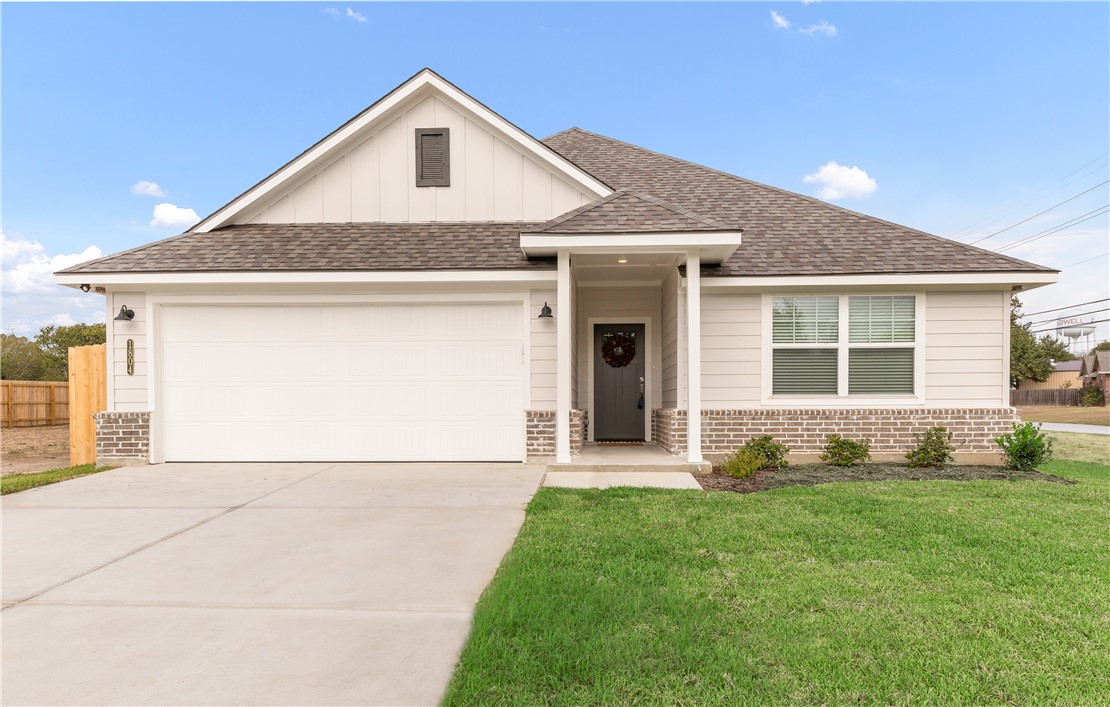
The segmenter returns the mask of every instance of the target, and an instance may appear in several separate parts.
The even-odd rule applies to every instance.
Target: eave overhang
[[[551,234],[547,233],[522,233],[520,237],[521,250],[529,257],[552,257],[563,251],[575,253],[617,254],[628,253],[681,253],[695,250],[700,253],[702,263],[710,265],[719,264],[731,256],[742,243],[742,233],[738,231],[703,231],[660,233]]]

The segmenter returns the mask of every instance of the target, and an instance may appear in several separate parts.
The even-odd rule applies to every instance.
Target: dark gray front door
[[[597,324],[594,330],[594,419],[595,439],[599,441],[641,441],[645,439],[644,407],[647,403],[643,396],[645,379],[646,344],[643,324]]]

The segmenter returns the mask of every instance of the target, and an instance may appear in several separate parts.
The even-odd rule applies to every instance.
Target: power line
[[[1027,317],[1047,313],[1076,308],[1092,304],[1097,304],[1103,302],[1110,301],[1110,297],[1098,300],[1071,305],[1063,307],[1035,312],[1021,314],[1019,317]]]
[[[1047,333],[1057,331],[1057,327],[1050,328],[1038,330],[1032,330],[1028,332],[1032,334]],[[1096,324],[1105,322],[1110,321],[1110,318],[1105,318],[1100,320],[1095,320],[1088,322],[1084,322],[1083,325],[1084,326],[1092,324]]]
[[[1064,266],[1059,269],[1063,270],[1071,267],[1089,262],[1105,257],[1110,256],[1110,251],[1097,256],[1083,260],[1072,263]]]
[[[1027,222],[1037,217],[1055,209],[1086,194],[1110,183],[1110,179],[1105,181],[1067,199],[1052,206],[1051,207],[1000,230],[971,242],[970,244],[973,245],[993,237]]]
[[[1105,214],[1110,210],[1110,204],[1108,204],[1059,225],[1034,234],[1018,241],[1012,242],[999,247],[995,252],[1001,253],[1027,243],[1046,237],[1054,235],[1060,235],[1059,231],[1068,227],[1079,224]],[[1074,232],[1065,235],[1076,235]]]
[[[1104,307],[1102,308],[1068,315],[1068,318],[1086,316],[1084,315],[1094,314],[1102,312],[1110,311],[1110,307]],[[1037,321],[1028,323],[1029,326],[1037,326],[1051,322],[1057,321],[1059,317],[1055,318]]]
[[[976,222],[949,235],[948,237],[954,239],[972,229],[997,221],[999,216],[1024,205],[1034,203],[1039,200],[1063,189],[1066,185],[1062,185],[1057,188],[1033,198],[1022,198]],[[1110,153],[1104,153],[1103,155],[1090,161],[1045,187],[1051,187],[1064,181],[1089,166],[1106,158]],[[1107,165],[1099,165],[1096,169],[1081,176],[1086,176],[1102,169]]]

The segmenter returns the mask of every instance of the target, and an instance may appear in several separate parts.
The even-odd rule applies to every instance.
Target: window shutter
[[[774,349],[773,354],[772,393],[776,395],[784,394],[807,395],[836,395],[838,391],[838,380],[837,363],[838,353],[836,349]]]
[[[416,129],[416,186],[450,186],[450,165],[449,132],[448,127],[438,129]]]
[[[914,349],[862,348],[849,350],[849,394],[912,394],[914,390]]]

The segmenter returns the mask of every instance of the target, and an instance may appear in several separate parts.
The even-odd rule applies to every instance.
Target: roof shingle
[[[709,218],[687,211],[647,194],[619,190],[608,196],[580,207],[543,224],[532,232],[554,234],[680,232],[696,231],[740,231],[738,224],[730,226]]]

